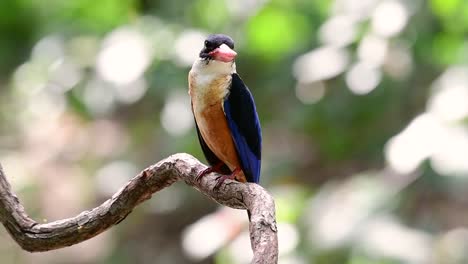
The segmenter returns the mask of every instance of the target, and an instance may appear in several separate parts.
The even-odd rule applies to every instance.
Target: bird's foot
[[[240,168],[236,168],[231,174],[227,175],[222,175],[218,177],[217,182],[214,188],[215,189],[219,189],[222,184],[223,184],[226,179],[234,180],[236,178],[237,174],[241,172],[241,170]]]
[[[221,173],[221,168],[223,167],[224,163],[221,162],[211,167],[209,167],[199,173],[196,178],[196,181],[200,181],[203,177],[213,172]]]

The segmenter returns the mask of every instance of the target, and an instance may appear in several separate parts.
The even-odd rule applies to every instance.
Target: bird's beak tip
[[[237,53],[225,44],[223,44],[218,48],[217,48],[211,52],[210,53],[211,56],[216,60],[224,62],[230,62],[234,60],[237,55]]]

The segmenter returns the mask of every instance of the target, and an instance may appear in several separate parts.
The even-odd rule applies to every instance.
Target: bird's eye
[[[204,44],[205,46],[209,46],[210,43],[206,40],[205,40]]]

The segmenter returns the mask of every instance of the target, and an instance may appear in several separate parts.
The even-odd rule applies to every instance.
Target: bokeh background
[[[207,34],[221,32],[231,35],[236,41],[238,71],[254,95],[263,127],[264,145],[261,183],[276,198],[280,243],[280,264],[383,264],[468,263],[468,5],[466,0],[199,0],[192,1],[124,0],[46,0],[0,0],[0,158],[9,180],[30,214],[39,221],[46,222],[73,216],[106,200],[128,180],[145,167],[173,153],[186,152],[204,160],[196,137],[187,90],[187,74]],[[33,254],[22,251],[0,227],[0,263],[208,263],[227,264],[248,263],[251,257],[245,212],[220,207],[183,183],[176,183],[137,208],[122,223],[99,236],[76,246],[50,252]]]

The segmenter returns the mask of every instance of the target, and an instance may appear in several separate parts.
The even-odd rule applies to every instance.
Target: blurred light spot
[[[408,20],[409,15],[404,5],[398,1],[390,0],[388,1],[382,1],[377,7],[374,12],[372,16],[372,27],[374,31],[378,34],[382,36],[388,37],[392,37],[401,32],[406,25]]]
[[[192,65],[195,60],[198,59],[200,51],[203,47],[205,38],[206,38],[207,34],[200,31],[188,30],[181,33],[179,37],[176,41],[174,50],[175,54],[174,54],[177,61],[181,66],[187,66]]]
[[[169,96],[163,109],[161,115],[161,119],[162,125],[170,135],[179,136],[186,134],[194,125],[193,117],[190,106],[190,100],[189,96],[185,93],[181,93],[180,91],[176,91]]]
[[[248,17],[257,13],[260,8],[266,3],[269,1],[267,0],[238,0],[236,1],[225,1],[229,12],[235,16],[238,17]]]
[[[346,50],[328,46],[324,46],[324,47],[316,49],[301,56],[294,62],[293,71],[294,75],[299,82],[304,83],[308,83],[316,81],[328,79],[336,76],[344,71],[348,63],[348,54]]]
[[[127,161],[115,161],[105,165],[105,166],[98,170],[96,174],[96,183],[97,189],[102,195],[106,196],[110,196],[117,192],[121,188],[132,178],[139,172],[135,165]]]
[[[36,94],[40,91],[46,86],[47,80],[47,75],[43,67],[39,65],[32,62],[28,62],[23,64],[18,67],[13,75],[13,84],[17,91],[22,95],[32,96]]]
[[[449,87],[444,88],[446,89],[442,89],[431,97],[428,102],[429,106],[429,110],[436,115],[446,121],[455,121],[460,120],[468,116],[468,86],[463,86],[463,84],[458,84],[460,85]]]
[[[138,79],[128,84],[127,84],[115,86],[116,98],[119,101],[126,104],[132,104],[140,100],[145,94],[147,90],[147,83],[145,79],[141,78]]]
[[[391,45],[388,50],[383,67],[385,72],[394,79],[401,80],[406,77],[409,76],[412,71],[413,65],[413,61],[411,53],[406,45],[401,43],[397,43]]]
[[[87,84],[84,89],[83,100],[89,111],[96,115],[100,115],[108,113],[114,109],[115,103],[114,92],[112,87],[107,83],[100,79],[92,79]]]
[[[151,55],[144,37],[138,32],[129,28],[122,28],[112,32],[109,36],[107,36],[97,57],[97,70],[104,80],[117,84],[122,85],[130,83],[141,77],[149,64],[151,59]]]
[[[417,230],[408,228],[387,217],[381,217],[371,220],[368,225],[361,231],[362,233],[359,237],[364,248],[370,255],[375,256],[375,255],[397,259],[405,263],[430,263],[432,248],[431,237],[427,234]]]
[[[296,226],[289,223],[278,223],[278,244],[282,246],[279,247],[279,254],[280,256],[287,255],[294,251],[298,245],[299,243],[299,231],[298,231]]]
[[[284,264],[306,264],[310,262],[305,259],[305,258],[298,255],[287,255],[289,256],[284,256],[279,259],[279,263]]]
[[[434,263],[468,263],[468,229],[464,228],[458,228],[449,231],[442,236],[436,245],[435,250],[436,255]]]
[[[85,136],[88,136],[82,140],[86,142],[90,146],[86,148],[94,155],[100,158],[106,158],[118,156],[128,150],[129,136],[126,129],[121,126],[118,122],[102,119],[96,119],[91,125]]]
[[[437,138],[433,138],[433,141],[437,143],[437,148],[431,159],[431,164],[435,171],[436,171],[442,175],[461,175],[468,176],[468,131],[465,127],[447,126]]]
[[[369,17],[372,11],[380,0],[335,0],[334,3],[333,8],[333,12],[336,13],[347,13],[355,16],[361,19],[365,19],[365,18]]]
[[[74,62],[75,62],[82,67],[89,67],[94,65],[96,56],[98,52],[99,48],[99,40],[94,36],[78,36],[73,38],[69,42],[69,52]]]
[[[35,96],[28,103],[27,107],[26,107],[28,114],[31,114],[33,118],[41,119],[46,118],[50,120],[54,120],[64,113],[67,105],[67,103],[63,95],[59,94],[46,92],[42,92]]]
[[[388,40],[371,34],[367,34],[369,35],[364,36],[360,43],[358,47],[358,58],[363,61],[370,63],[376,66],[381,66],[384,62],[387,54],[388,44]]]
[[[184,250],[191,259],[198,260],[205,258],[213,254],[230,240],[238,236],[245,220],[246,222],[246,214],[244,210],[237,210],[229,208],[222,208],[214,213],[207,215],[188,227],[183,233],[182,244]],[[250,250],[250,241],[248,240],[245,245],[241,244],[237,245],[243,248],[243,251],[238,251],[243,253],[235,255],[249,255]],[[246,231],[247,239],[249,239],[248,233]]]
[[[296,88],[296,95],[299,100],[303,103],[306,104],[310,104],[315,103],[321,100],[325,94],[325,83],[322,81],[316,81],[318,82],[306,83],[297,83]]]
[[[253,253],[251,247],[250,236],[248,231],[244,231],[237,236],[230,245],[228,249],[230,253],[230,255],[234,261],[234,263],[244,264],[250,263],[253,257]]]
[[[391,167],[396,171],[400,173],[409,173],[415,170],[423,160],[429,157],[436,149],[442,134],[442,126],[436,118],[430,114],[426,113],[417,117],[400,133],[389,140],[385,147],[385,156]]]
[[[350,90],[354,93],[359,95],[363,95],[369,93],[377,87],[381,80],[381,72],[379,69],[372,66],[364,62],[358,62],[350,68],[346,75],[346,82]]]
[[[52,35],[53,36],[48,36],[40,40],[34,47],[32,51],[32,56],[31,60],[42,65],[46,65],[48,66],[57,61],[63,58],[65,53],[64,48],[64,42],[62,38],[58,36]]]
[[[26,158],[23,153],[16,153],[8,150],[8,155],[0,156],[1,164],[5,172],[8,176],[8,180],[10,184],[14,191],[20,190],[34,183],[36,175],[33,175],[30,170],[31,170],[30,166],[32,165],[24,161],[28,159]]]
[[[147,202],[149,206],[145,208],[152,213],[163,214],[169,213],[175,210],[182,205],[185,197],[185,193],[177,186],[174,185],[170,188],[166,188],[158,191],[156,199],[152,199]]]
[[[341,46],[345,46],[353,42],[356,36],[356,22],[354,18],[350,16],[342,15],[337,15],[330,18],[320,27],[319,32],[320,39],[324,45],[325,44],[341,47]]]
[[[451,122],[460,120],[466,118],[468,115],[468,67],[451,67],[434,83],[434,93],[428,102],[428,111],[435,114],[435,115],[443,120]]]
[[[69,90],[75,86],[82,78],[82,74],[81,70],[77,65],[72,62],[68,60],[63,59],[59,59],[54,63],[50,66],[49,70],[50,80],[54,85],[53,87],[58,88],[58,92],[62,92],[63,93]]]
[[[148,43],[150,50],[154,52],[155,59],[160,60],[169,59],[173,53],[175,38],[175,34],[173,28],[169,25],[165,24],[162,20],[157,17],[148,15],[144,15],[137,20],[135,24],[138,29],[145,37]]]
[[[338,247],[350,239],[370,215],[375,210],[385,201],[393,190],[376,179],[375,175],[363,176],[354,177],[347,181],[341,184],[335,184],[326,186],[320,190],[320,193],[315,196],[306,212],[306,225],[310,227],[309,238],[313,244],[319,245],[323,248],[333,248]]]

